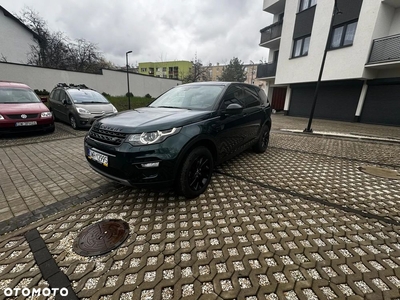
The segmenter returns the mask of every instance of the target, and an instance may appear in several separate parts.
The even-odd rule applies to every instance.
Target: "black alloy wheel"
[[[206,190],[209,183],[210,182],[213,169],[213,158],[211,152],[205,147],[201,146],[192,150],[187,157],[183,165],[179,176],[178,185],[178,191],[182,194],[187,198],[194,198],[202,194]]]
[[[265,125],[262,129],[259,138],[256,143],[253,147],[253,150],[257,153],[263,153],[267,150],[269,142],[270,134],[270,129],[268,125]]]

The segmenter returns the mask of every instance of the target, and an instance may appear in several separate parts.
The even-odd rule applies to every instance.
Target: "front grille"
[[[13,119],[28,119],[37,118],[38,116],[38,114],[14,114],[10,115],[7,115],[8,118]],[[26,118],[22,118],[21,115],[26,115]]]
[[[119,145],[123,142],[127,135],[128,134],[103,129],[92,127],[92,128],[89,133],[89,135],[92,139],[100,141],[104,143],[115,145]]]

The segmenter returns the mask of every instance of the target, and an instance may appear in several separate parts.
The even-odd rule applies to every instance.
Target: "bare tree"
[[[106,61],[98,49],[96,45],[83,39],[79,39],[72,43],[62,32],[52,33],[48,28],[46,22],[39,14],[29,7],[25,7],[22,11],[21,15],[19,19],[34,32],[38,35],[38,43],[31,46],[31,51],[28,56],[28,63],[33,65],[77,71],[98,73],[101,68],[111,68],[116,67],[111,63]]]

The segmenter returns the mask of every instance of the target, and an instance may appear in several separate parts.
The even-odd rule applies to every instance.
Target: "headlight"
[[[52,117],[52,113],[50,112],[42,112],[41,115],[42,118],[51,117]]]
[[[0,120],[3,120],[4,118],[0,113]]]
[[[114,107],[116,106],[112,106],[113,108],[113,113],[118,113],[118,110]]]
[[[133,145],[145,145],[159,143],[163,141],[168,137],[175,134],[179,133],[181,129],[181,127],[177,128],[173,128],[168,130],[151,132],[147,133],[148,132],[144,132],[140,134],[134,134],[129,136],[127,141],[131,143]]]
[[[89,114],[91,113],[87,110],[83,108],[79,108],[78,106],[77,110],[79,114]]]

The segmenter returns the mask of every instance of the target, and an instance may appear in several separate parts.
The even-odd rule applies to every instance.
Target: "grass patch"
[[[121,111],[128,110],[128,97],[124,96],[107,96],[106,98],[114,105],[119,112]],[[131,109],[133,109],[146,106],[154,100],[154,99],[142,97],[131,97],[130,99]]]

